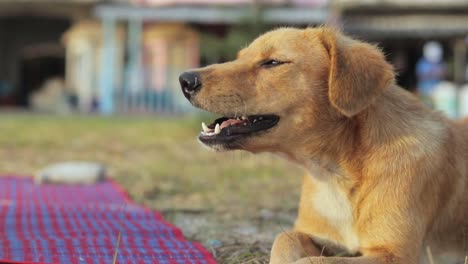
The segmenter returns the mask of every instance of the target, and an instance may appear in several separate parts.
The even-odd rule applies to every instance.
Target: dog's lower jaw
[[[208,150],[212,151],[221,152],[227,151],[230,149],[226,149],[223,145],[218,144],[212,145],[207,145],[200,141],[200,139],[198,139],[198,141],[202,147],[203,147]]]

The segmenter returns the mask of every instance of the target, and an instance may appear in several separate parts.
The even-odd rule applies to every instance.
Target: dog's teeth
[[[219,123],[217,125],[216,123],[214,134],[219,134],[221,131]]]
[[[259,121],[263,119],[263,117],[259,117],[258,119]]]
[[[254,123],[258,120],[256,119],[254,119],[253,122]]]
[[[202,124],[202,128],[205,133],[210,132],[210,130],[203,121]]]
[[[247,120],[247,117],[246,116],[242,116],[241,119],[243,120]]]

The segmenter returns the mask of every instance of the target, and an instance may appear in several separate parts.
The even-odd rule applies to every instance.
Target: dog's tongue
[[[225,121],[220,125],[220,129],[222,129],[229,126],[237,124],[243,123],[243,120],[231,119],[229,119]]]

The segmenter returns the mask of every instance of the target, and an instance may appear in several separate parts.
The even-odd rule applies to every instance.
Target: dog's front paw
[[[279,234],[274,241],[271,253],[270,264],[281,264],[292,263],[308,256],[320,256],[320,252],[313,243],[309,235],[299,232],[292,231],[288,232],[284,232]]]

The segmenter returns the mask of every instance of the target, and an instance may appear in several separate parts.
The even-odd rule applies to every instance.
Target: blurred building
[[[40,87],[45,80],[56,75],[64,76],[64,58],[65,50],[59,41],[61,36],[69,27],[74,19],[78,19],[88,13],[90,9],[90,4],[83,1],[72,1],[68,4],[56,4],[52,6],[44,1],[34,1],[40,4],[33,4],[22,1],[0,1],[0,105],[25,105],[29,94]]]
[[[411,90],[416,90],[416,66],[418,59],[422,56],[424,44],[429,41],[436,41],[443,46],[444,59],[449,67],[446,79],[454,82],[459,85],[467,81],[465,75],[467,60],[467,43],[465,39],[468,35],[468,1],[464,0],[365,0],[335,0],[332,7],[340,16],[339,20],[345,31],[358,37],[378,43],[384,50],[387,55],[387,59],[392,62],[399,73],[398,80],[401,85]]]
[[[29,106],[35,102],[51,102],[47,100],[32,100],[36,98],[43,98],[42,91],[52,91],[43,84],[54,83],[54,90],[60,82],[46,82],[57,77],[63,79],[63,100],[68,100],[83,112],[98,111],[105,114],[123,112],[152,112],[171,113],[184,112],[188,105],[179,92],[178,76],[183,70],[199,66],[204,60],[200,50],[203,44],[202,35],[207,32],[222,38],[233,27],[255,14],[255,7],[261,6],[264,19],[269,26],[284,25],[305,26],[326,23],[329,14],[326,0],[273,0],[269,1],[241,0],[137,0],[130,1],[65,0],[0,0],[0,106]],[[236,49],[247,43],[240,43]]]
[[[444,49],[444,59],[449,69],[446,79],[460,85],[466,81],[468,18],[468,1],[461,0],[254,0],[0,0],[0,106],[28,106],[45,102],[52,105],[54,100],[44,100],[51,93],[56,100],[66,100],[79,111],[107,113],[138,112],[178,113],[191,109],[179,91],[178,74],[187,69],[225,60],[263,30],[284,25],[304,27],[327,23],[342,26],[343,30],[359,38],[379,43],[398,72],[398,83],[412,90],[416,87],[415,68],[418,60],[422,55],[422,46],[428,41],[439,41]],[[249,32],[242,36],[242,30]]]

